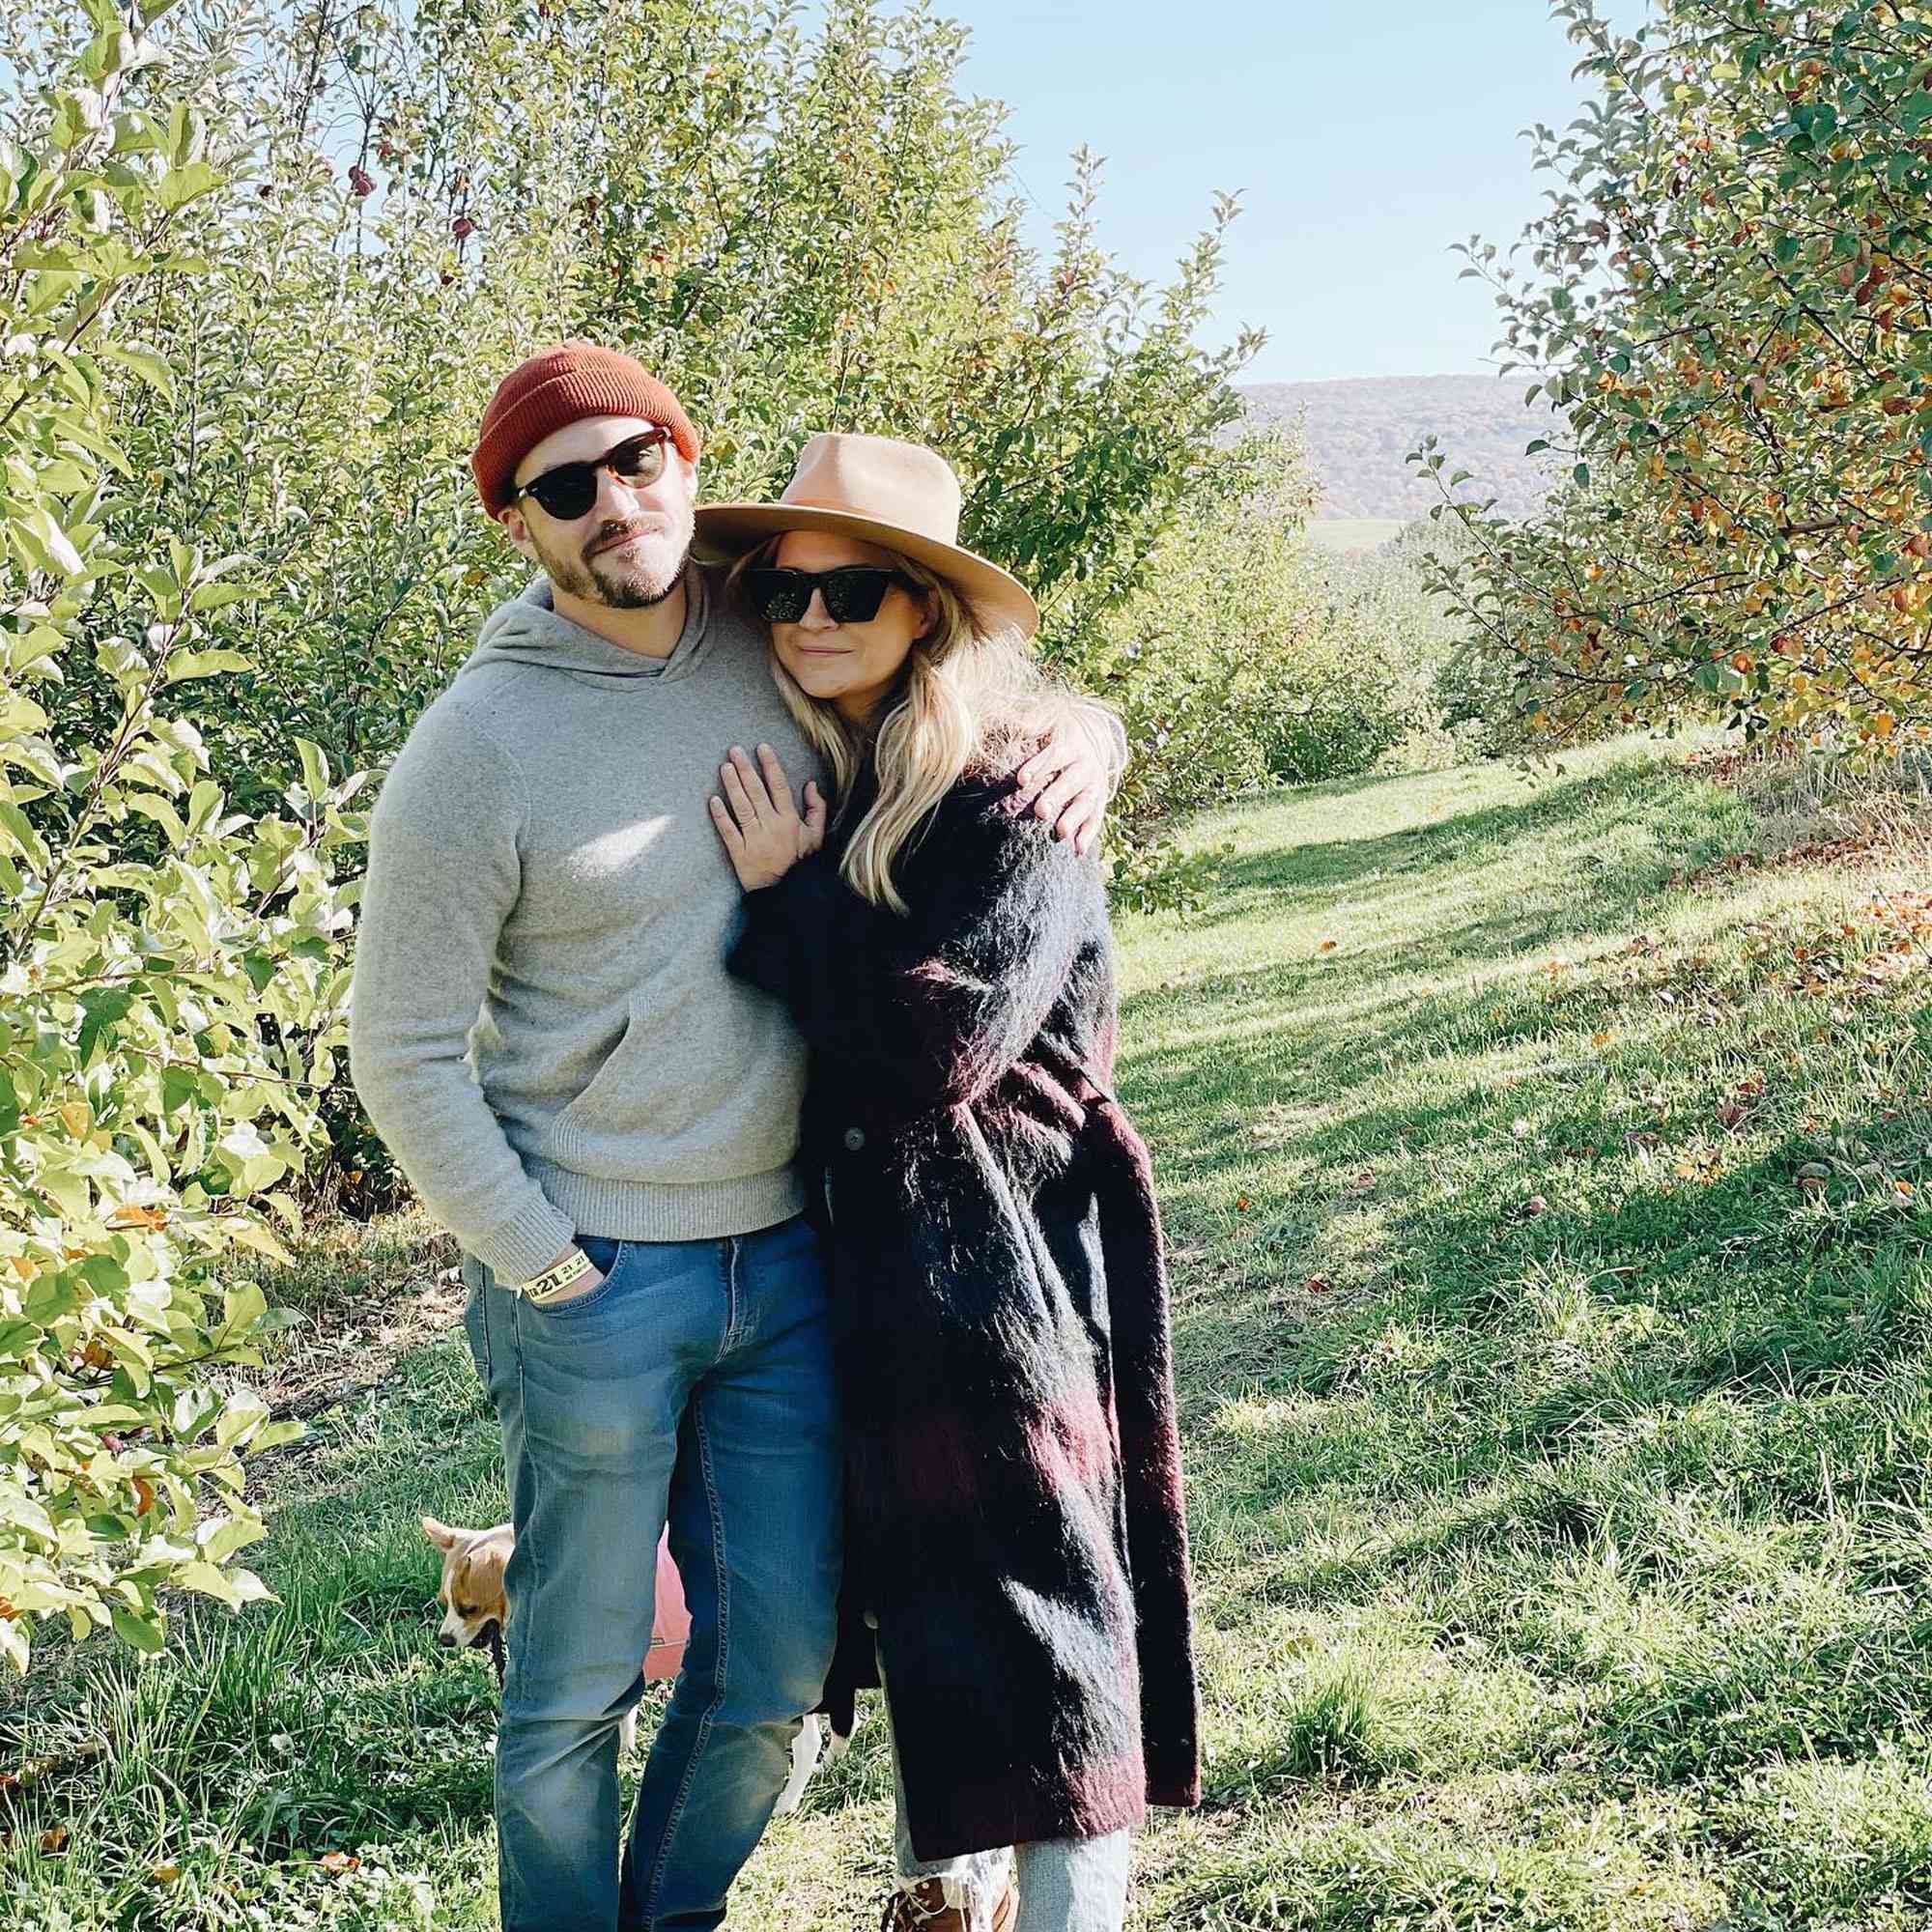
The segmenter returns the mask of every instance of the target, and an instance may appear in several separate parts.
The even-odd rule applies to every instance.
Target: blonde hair
[[[1030,748],[1081,707],[1083,701],[1046,680],[1016,627],[986,622],[947,580],[890,547],[875,546],[938,604],[930,630],[915,640],[874,724],[856,725],[830,701],[810,697],[773,652],[772,669],[782,698],[803,731],[830,765],[840,811],[868,757],[874,766],[879,793],[845,845],[840,875],[860,896],[903,915],[908,909],[894,881],[894,866],[940,803],[970,768],[1010,769]],[[735,562],[727,582],[737,591],[745,573],[775,558],[782,531]]]

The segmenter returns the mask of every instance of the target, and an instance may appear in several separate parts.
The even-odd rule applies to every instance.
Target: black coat
[[[827,1702],[836,1709],[874,1676],[868,1610],[891,1696],[914,1849],[926,1860],[1036,1839],[1096,1836],[1141,1821],[1146,1804],[1198,1803],[1198,1706],[1190,1637],[1189,1579],[1161,1238],[1146,1148],[1111,1095],[1117,1010],[1113,950],[1100,873],[1015,806],[1011,781],[969,777],[951,792],[895,874],[910,917],[870,906],[838,878],[842,839],[871,793],[856,795],[823,853],[749,897],[730,970],[784,1000],[813,1052],[804,1155],[827,1201],[849,1437],[847,1616]]]

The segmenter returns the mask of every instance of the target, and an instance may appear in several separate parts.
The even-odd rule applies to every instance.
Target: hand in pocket
[[[555,1291],[540,1298],[532,1296],[533,1304],[548,1311],[567,1306],[587,1296],[601,1287],[607,1278],[606,1274],[593,1264],[589,1271],[564,1289]]]

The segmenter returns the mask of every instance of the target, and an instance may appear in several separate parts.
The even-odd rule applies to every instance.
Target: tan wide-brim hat
[[[1014,576],[957,543],[963,495],[956,476],[940,454],[923,445],[864,434],[820,433],[801,452],[794,474],[777,503],[728,503],[697,508],[694,546],[710,560],[733,560],[781,531],[829,530],[895,551],[946,581],[973,607],[982,623],[1010,625],[1030,639],[1038,629],[1039,611],[1033,597]]]

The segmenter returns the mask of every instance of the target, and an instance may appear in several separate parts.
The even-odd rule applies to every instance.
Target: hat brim
[[[842,534],[896,552],[923,566],[953,586],[984,620],[1012,626],[1030,639],[1037,631],[1041,617],[1034,597],[1014,576],[975,553],[918,534],[892,524],[842,511],[802,505],[731,503],[698,507],[693,547],[702,561],[732,562],[773,536],[793,530],[818,530]]]

